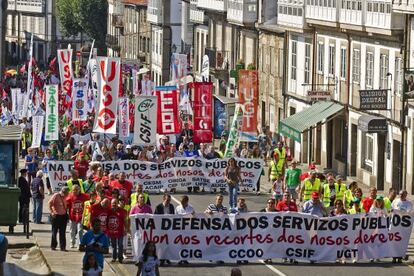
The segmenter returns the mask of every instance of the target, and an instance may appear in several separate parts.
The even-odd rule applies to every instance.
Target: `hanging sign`
[[[134,136],[134,144],[141,145],[147,145],[151,144],[156,145],[157,120],[157,96],[138,96],[135,100],[135,105]]]
[[[379,89],[377,90],[360,90],[360,110],[387,110],[388,108],[388,90],[386,89]]]
[[[58,85],[46,85],[46,114],[45,137],[45,141],[54,141],[59,139],[59,135],[58,110]]]

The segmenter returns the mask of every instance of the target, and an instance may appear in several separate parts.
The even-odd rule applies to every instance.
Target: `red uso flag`
[[[155,89],[156,91],[156,95],[158,99],[158,109],[157,132],[159,134],[173,134],[178,133],[181,131],[178,120],[179,115],[178,112],[178,94],[176,86],[159,86]]]
[[[98,73],[98,90],[99,100],[95,122],[93,131],[100,133],[116,134],[118,98],[120,78],[120,67],[121,63],[119,58],[97,57]]]
[[[60,76],[61,84],[61,88],[63,95],[65,95],[63,103],[66,108],[70,107],[70,103],[72,96],[73,77],[72,64],[72,49],[62,49],[57,51],[58,55],[58,60]]]
[[[194,118],[194,134],[193,139],[194,143],[211,143],[213,138],[212,133],[212,94],[213,84],[209,82],[197,82],[193,83],[194,87],[194,100],[193,104]]]

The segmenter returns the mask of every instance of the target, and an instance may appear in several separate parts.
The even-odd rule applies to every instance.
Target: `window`
[[[292,40],[291,49],[291,78],[292,80],[296,80],[297,66],[297,41]]]
[[[309,84],[310,82],[310,78],[311,54],[311,44],[305,44],[305,56],[304,73],[304,80],[306,84]]]
[[[344,79],[346,78],[346,59],[347,61],[346,52],[346,48],[341,48],[341,63],[340,67],[341,65],[340,72],[340,77]]]
[[[323,74],[324,68],[324,44],[321,42],[319,42],[318,45],[318,72]]]
[[[373,80],[374,64],[374,54],[371,52],[367,52],[366,57],[366,87],[371,88],[372,88],[373,84]]]
[[[353,49],[352,69],[352,76],[353,82],[358,83],[359,85],[360,81],[361,65],[360,53],[360,50],[358,49]]]
[[[388,60],[388,55],[384,54],[383,53],[380,57],[380,88],[384,89],[388,89]]]
[[[333,45],[329,45],[329,65],[328,72],[330,75],[334,75],[335,73],[335,46]]]
[[[402,87],[403,81],[403,73],[402,62],[402,58],[398,57],[397,57],[395,61],[395,87],[394,89],[396,94],[397,94],[401,95],[403,86]]]
[[[280,48],[278,49],[279,55],[278,71],[278,75],[281,79],[283,77],[284,73],[283,71],[284,67],[284,49],[282,48]]]
[[[374,146],[373,139],[374,141],[373,136],[374,135],[363,132],[362,133],[362,139],[361,143],[362,147],[362,152],[361,159],[362,168],[370,172],[372,172],[373,164],[373,144]]]
[[[276,75],[276,68],[277,60],[275,58],[275,49],[274,47],[270,47],[270,74],[274,76]]]

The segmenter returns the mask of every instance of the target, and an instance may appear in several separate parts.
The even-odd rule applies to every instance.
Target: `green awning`
[[[0,126],[0,141],[9,141],[14,140],[16,141],[21,140],[22,132],[22,128],[19,126],[12,125],[10,126],[3,126],[5,127]]]
[[[331,102],[324,102],[318,102],[306,109],[283,120],[279,121],[279,132],[283,135],[295,140],[300,143],[301,141],[301,133],[313,126],[321,122],[331,116],[343,110],[344,107],[342,105]]]

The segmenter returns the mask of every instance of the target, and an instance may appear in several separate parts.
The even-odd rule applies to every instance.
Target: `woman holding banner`
[[[235,158],[231,158],[228,160],[228,164],[225,170],[224,175],[226,181],[228,185],[229,191],[229,201],[230,209],[232,209],[236,208],[237,200],[237,196],[239,185],[242,181],[241,176],[240,169],[237,165]]]

